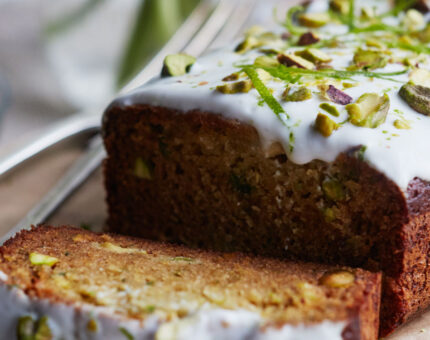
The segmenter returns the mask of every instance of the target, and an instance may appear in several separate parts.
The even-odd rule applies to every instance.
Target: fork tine
[[[90,131],[97,131],[99,123],[93,123],[95,121],[101,122],[101,117],[102,107],[99,114],[90,114],[86,111],[79,112],[49,126],[39,134],[33,135],[8,149],[0,151],[0,179],[5,175],[26,161],[42,152],[63,141],[71,137]],[[153,59],[144,70],[135,77],[121,92],[128,91],[140,85],[160,71],[162,63],[162,58],[167,54],[174,53],[182,50],[195,35],[203,24],[212,16],[215,7],[212,0],[202,0],[174,35],[164,47]]]
[[[212,49],[220,48],[233,39],[237,38],[238,35],[242,33],[242,31],[249,19],[254,10],[258,0],[236,0],[239,4],[234,11],[229,19],[226,23],[221,31],[211,44],[210,47]]]
[[[99,165],[105,154],[100,135],[93,138],[93,144],[72,166],[53,188],[30,211],[26,216],[5,235],[0,238],[0,245],[19,231],[30,228],[31,224],[39,224],[46,220],[66,199],[75,190],[88,178]],[[226,26],[233,27],[233,24],[228,24],[231,20],[235,20],[233,13],[239,13],[238,1],[231,7],[231,3],[227,8],[227,4],[233,0],[221,0],[218,6],[211,16],[207,23],[203,27],[205,34],[210,34],[210,36],[206,35],[206,42],[202,42],[202,45],[198,45],[197,41],[201,42],[204,35],[200,34],[196,34],[190,42],[191,48],[194,43],[196,54],[201,54],[204,50],[214,39],[219,33],[221,35],[215,40],[219,41],[223,35],[221,30],[228,17],[231,17]],[[222,24],[216,23],[213,14],[219,20],[223,20]],[[248,11],[244,20],[241,27],[252,11]],[[155,58],[159,61],[164,55],[157,55]],[[238,24],[237,32],[240,28]],[[138,76],[137,79],[144,78]],[[155,70],[158,73],[160,69]]]

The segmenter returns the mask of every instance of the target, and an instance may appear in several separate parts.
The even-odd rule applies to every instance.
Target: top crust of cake
[[[428,110],[430,98],[419,97],[411,85],[429,87],[430,71],[430,25],[422,15],[414,10],[401,12],[396,16],[385,15],[390,9],[390,1],[380,2],[375,10],[372,1],[356,1],[355,20],[349,27],[333,19],[329,20],[327,10],[336,1],[313,1],[305,14],[295,9],[287,32],[276,29],[272,31],[253,27],[242,41],[198,59],[188,74],[174,77],[162,77],[116,100],[111,106],[121,107],[148,105],[186,112],[195,110],[220,114],[229,119],[235,119],[255,127],[267,148],[274,141],[280,142],[290,160],[298,164],[310,163],[313,159],[332,162],[342,153],[353,147],[363,147],[362,157],[369,164],[392,180],[406,193],[408,185],[415,177],[430,182],[430,157],[428,152],[430,121]],[[305,34],[316,36],[315,40],[303,46],[300,42]],[[422,99],[426,109],[417,108]],[[320,18],[318,25],[314,25],[316,18]]]

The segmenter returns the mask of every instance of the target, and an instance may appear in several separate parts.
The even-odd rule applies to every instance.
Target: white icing
[[[144,321],[126,319],[116,314],[112,309],[84,304],[67,305],[62,303],[54,303],[46,299],[30,298],[20,289],[0,284],[0,300],[2,304],[0,311],[0,333],[3,339],[16,339],[16,331],[18,319],[22,316],[30,315],[37,319],[43,316],[47,316],[49,325],[54,336],[54,340],[125,340],[126,336],[120,329],[125,329],[136,340],[189,340],[193,339],[204,340],[267,340],[271,339],[294,340],[342,340],[342,332],[346,326],[346,322],[334,322],[326,321],[319,324],[305,326],[301,325],[296,326],[286,325],[279,328],[272,327],[262,328],[264,321],[258,314],[243,310],[207,309],[198,310],[192,315],[181,320],[162,323],[157,317],[153,316]],[[94,320],[97,325],[97,332],[89,331],[87,325],[90,320]]]
[[[190,73],[181,77],[155,78],[147,84],[116,100],[113,104],[123,107],[139,104],[147,104],[175,109],[185,112],[195,109],[215,113],[253,125],[258,131],[265,147],[274,141],[281,141],[290,159],[297,164],[304,164],[316,159],[331,163],[341,153],[353,147],[363,145],[367,147],[364,157],[369,164],[383,173],[405,191],[409,182],[415,177],[430,181],[430,117],[418,113],[409,107],[398,95],[399,86],[408,81],[408,74],[390,77],[400,82],[356,76],[352,79],[360,82],[360,86],[343,90],[355,100],[365,92],[387,93],[390,98],[390,110],[385,123],[374,129],[359,127],[346,123],[327,139],[312,129],[317,113],[322,112],[318,105],[325,101],[316,94],[309,100],[302,102],[284,102],[280,99],[286,83],[273,81],[268,84],[290,118],[284,119],[288,127],[284,125],[267,105],[258,105],[260,97],[255,88],[247,93],[228,95],[218,93],[213,89],[218,85],[225,84],[221,79],[239,69],[233,65],[251,63],[260,53],[253,51],[241,55],[234,53],[232,44],[225,49],[212,52],[200,58],[192,68]],[[333,49],[321,48],[334,57],[332,64],[335,69],[342,69],[350,65],[354,49],[361,43],[352,43],[346,48]],[[345,33],[347,27],[331,24],[322,29],[321,34],[325,37]],[[397,112],[403,112],[403,117],[411,123],[412,130],[401,130],[394,127],[393,122],[400,117]],[[390,64],[374,72],[390,72],[403,70],[404,66],[397,64]],[[347,113],[343,106],[337,105],[341,113],[340,117],[331,118],[339,123],[346,121]],[[312,11],[320,11],[328,7],[324,1],[316,1]],[[377,1],[377,11],[385,11],[387,2]],[[398,25],[400,19],[386,18],[386,23]],[[393,49],[393,56],[406,55],[406,51]],[[290,150],[290,132],[294,134],[294,150]],[[356,35],[344,35],[341,39],[349,40],[356,39]],[[429,69],[430,59],[427,55],[427,62],[420,67]],[[317,92],[317,86],[306,85]],[[292,52],[296,48],[290,48],[288,52]]]

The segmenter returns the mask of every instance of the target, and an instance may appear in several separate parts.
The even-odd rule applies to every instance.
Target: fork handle
[[[32,209],[28,214],[5,235],[0,238],[0,245],[20,231],[30,229],[32,224],[39,224],[46,220],[58,206],[86,180],[99,166],[105,156],[105,152],[100,134],[91,139],[88,149],[84,153],[72,166],[60,180]]]
[[[79,112],[67,118],[62,119],[58,122],[54,123],[36,135],[31,136],[18,144],[4,150],[0,154],[0,179],[5,175],[22,163],[26,161],[40,153],[69,138],[80,134],[100,130],[101,115],[88,112]],[[101,112],[101,110],[93,110],[96,112]]]

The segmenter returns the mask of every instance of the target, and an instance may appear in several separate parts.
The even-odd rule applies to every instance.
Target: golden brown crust
[[[109,211],[109,225],[113,231],[129,234],[184,243],[195,247],[204,246],[224,250],[237,250],[272,256],[365,267],[371,270],[383,270],[385,274],[381,334],[386,335],[429,303],[430,284],[426,281],[430,270],[426,262],[429,234],[430,217],[427,212],[429,207],[430,185],[418,179],[412,182],[408,190],[408,199],[392,181],[359,159],[357,149],[342,154],[331,164],[316,160],[304,165],[293,164],[275,145],[268,154],[263,150],[256,130],[251,126],[210,113],[194,111],[183,114],[173,110],[143,105],[125,108],[111,107],[105,114],[104,137],[108,155],[105,165],[107,196]],[[138,178],[133,175],[134,162],[138,156],[150,162],[154,171],[152,180]],[[328,181],[335,181],[334,188],[340,187],[342,192],[332,198],[323,188]]]
[[[7,284],[17,285],[30,296],[69,304],[84,302],[99,305],[115,306],[118,314],[137,319],[145,318],[147,311],[140,312],[132,308],[136,301],[129,300],[123,307],[114,294],[107,301],[99,300],[83,288],[94,284],[102,292],[109,292],[113,288],[127,283],[131,290],[140,288],[151,281],[150,288],[140,291],[148,303],[155,293],[148,293],[151,289],[163,293],[168,292],[170,300],[174,298],[180,284],[184,287],[181,294],[196,299],[196,293],[202,290],[206,303],[214,302],[206,287],[222,286],[224,292],[230,291],[228,302],[217,302],[222,308],[224,303],[230,303],[229,308],[243,308],[258,311],[274,323],[313,323],[325,320],[348,320],[350,326],[344,335],[344,339],[376,340],[379,305],[380,275],[362,270],[314,264],[281,261],[235,253],[230,254],[190,249],[180,246],[109,234],[97,234],[77,228],[40,226],[20,233],[0,247],[0,270],[9,276]],[[321,284],[321,276],[341,271],[354,274],[352,283],[341,287],[334,287]],[[29,253],[45,254],[59,260],[52,266],[36,266],[29,261]],[[259,296],[271,296],[271,301],[257,301]],[[160,303],[154,309],[166,307]],[[113,267],[123,269],[120,273]],[[247,296],[252,292],[252,298]]]

